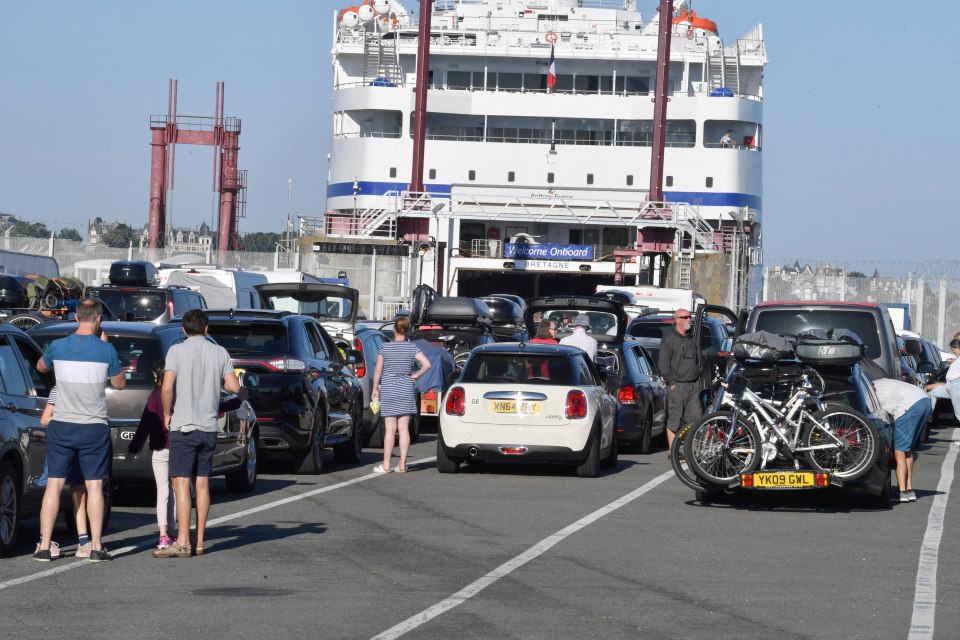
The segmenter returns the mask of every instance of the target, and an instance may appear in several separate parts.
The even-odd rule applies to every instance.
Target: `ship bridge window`
[[[652,146],[653,126],[652,120],[619,120],[617,123],[617,129],[616,144],[619,146]]]
[[[493,142],[531,143],[540,144],[549,144],[551,137],[551,130],[552,124],[551,119],[547,118],[512,116],[489,116],[487,124],[487,140]]]
[[[523,73],[507,73],[501,72],[497,74],[497,86],[499,91],[520,91],[523,87]]]
[[[602,119],[558,118],[554,135],[554,139],[557,144],[593,145],[611,145],[613,141],[614,121]]]
[[[388,138],[397,138],[401,137],[402,115],[400,111],[378,110],[353,110],[343,112],[342,117],[334,119],[340,123],[336,137],[346,138],[361,137]]]
[[[482,115],[469,115],[448,113],[428,112],[426,120],[425,133],[425,139],[430,140],[463,141],[483,141],[484,119]],[[413,114],[411,114],[410,134],[411,138],[413,134]]]
[[[668,147],[692,147],[695,145],[696,133],[696,124],[694,120],[668,120],[666,124],[665,133],[665,145]]]
[[[449,70],[446,74],[447,89],[454,90],[484,90],[484,73],[481,71],[459,71]]]

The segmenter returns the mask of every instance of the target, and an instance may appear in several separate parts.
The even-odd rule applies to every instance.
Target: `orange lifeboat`
[[[685,9],[680,13],[678,17],[673,18],[672,24],[676,27],[682,25],[686,25],[688,29],[699,29],[717,36],[718,32],[717,24],[711,20],[698,16],[694,11]]]

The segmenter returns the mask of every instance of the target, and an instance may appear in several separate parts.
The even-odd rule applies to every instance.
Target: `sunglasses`
[[[682,320],[689,319],[693,316],[688,315],[685,315],[681,316],[676,316],[677,321],[678,320]]]

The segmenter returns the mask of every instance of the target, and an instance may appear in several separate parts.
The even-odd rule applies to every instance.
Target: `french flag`
[[[556,65],[554,49],[554,45],[551,43],[551,51],[547,74],[547,86],[552,91],[557,83],[556,71]]]

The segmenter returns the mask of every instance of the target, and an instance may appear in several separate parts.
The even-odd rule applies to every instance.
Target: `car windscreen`
[[[335,320],[349,320],[352,314],[352,302],[350,298],[316,294],[311,292],[299,292],[294,295],[269,295],[268,300],[273,309],[308,315],[319,318]]]
[[[281,323],[267,323],[245,322],[241,323],[217,324],[211,323],[208,328],[208,334],[212,336],[218,344],[224,347],[231,357],[265,356],[289,354],[289,346],[286,328]]]
[[[153,364],[164,357],[164,353],[160,338],[156,335],[139,335],[135,336],[109,336],[109,343],[115,347],[128,385],[134,386],[154,386],[154,381],[152,370]],[[56,335],[44,333],[39,335],[31,334],[44,352],[51,342],[70,334]]]
[[[612,313],[597,311],[565,310],[549,310],[543,314],[543,318],[557,322],[558,338],[564,337],[572,332],[571,322],[579,315],[584,313],[588,316],[590,324],[589,333],[595,336],[602,335],[617,336],[617,316]]]
[[[758,331],[762,330],[777,334],[788,335],[796,335],[811,329],[818,329],[826,331],[833,329],[845,329],[856,334],[864,343],[867,355],[871,358],[881,357],[881,348],[875,316],[870,311],[859,311],[851,308],[842,310],[829,309],[815,310],[805,309],[763,310],[759,312],[754,330]]]
[[[556,386],[569,386],[574,384],[575,374],[567,357],[548,355],[544,356],[529,354],[525,355],[513,354],[475,354],[468,362],[459,380],[464,383],[484,383],[495,384],[499,383],[536,384]]]
[[[118,319],[140,321],[144,320],[151,321],[163,315],[167,307],[167,298],[166,291],[160,290],[153,291],[116,288],[118,289],[101,289],[91,292],[91,297],[99,299],[116,315]]]

